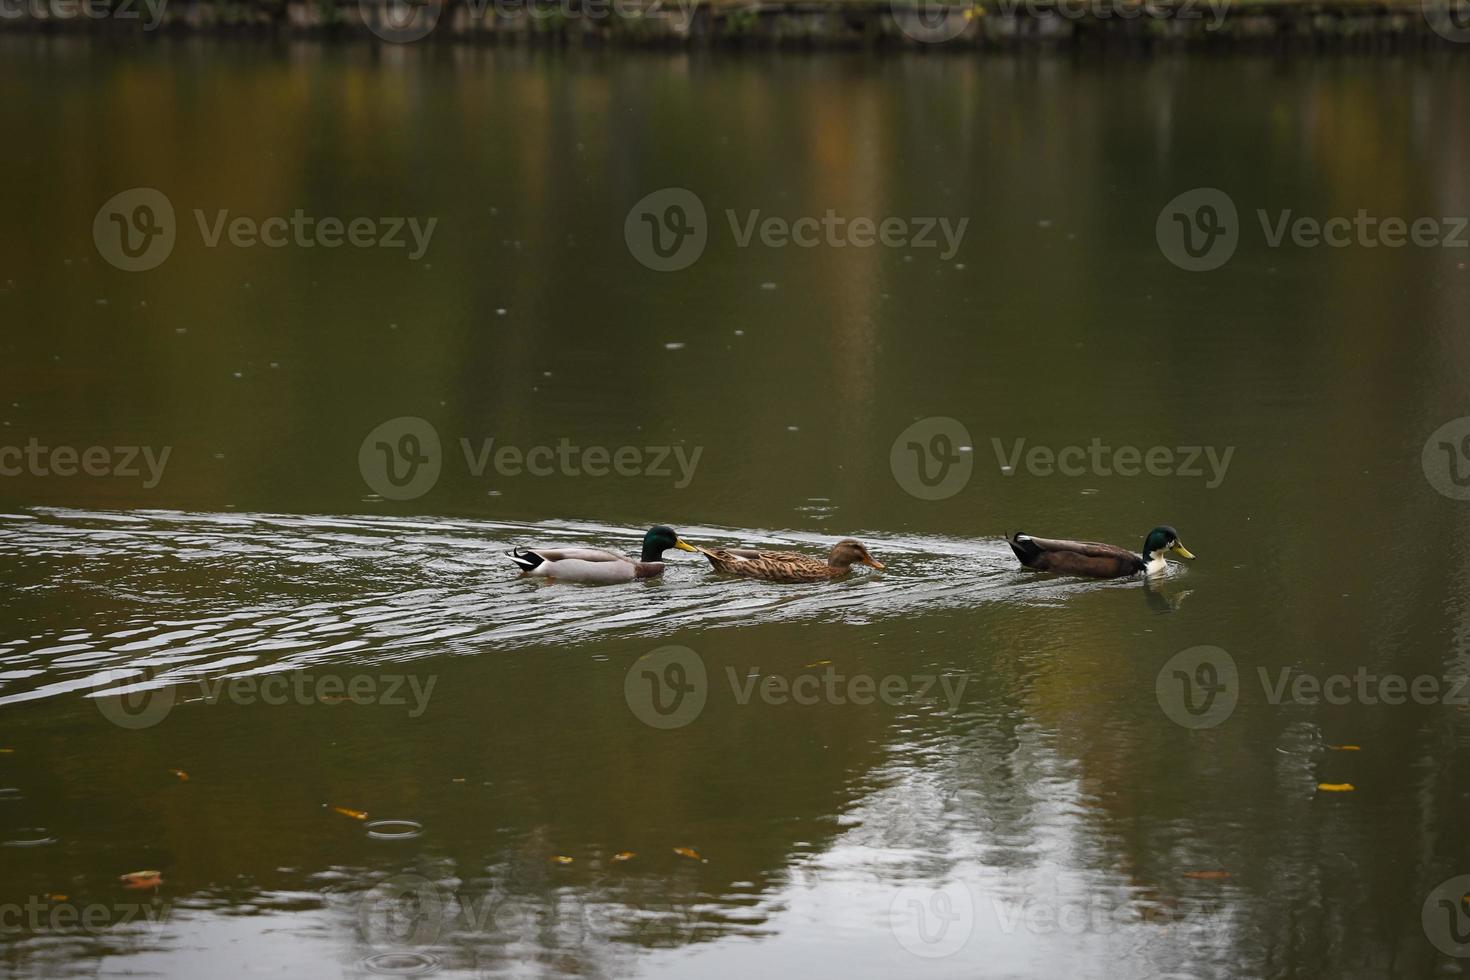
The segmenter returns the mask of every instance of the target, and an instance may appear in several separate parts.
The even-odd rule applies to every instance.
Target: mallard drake
[[[872,557],[864,545],[850,538],[838,542],[831,550],[826,562],[798,553],[761,551],[752,549],[695,549],[706,556],[716,570],[742,576],[777,582],[808,582],[828,580],[848,574],[854,564],[859,563],[881,570],[885,566]]]
[[[674,530],[659,524],[649,529],[645,535],[640,559],[636,561],[611,551],[583,548],[514,548],[506,554],[525,574],[583,583],[618,583],[660,576],[664,570],[663,553],[671,548],[695,553],[696,548],[683,541]]]
[[[1157,526],[1145,538],[1142,554],[1136,554],[1120,547],[1102,543],[1038,538],[1018,531],[1007,542],[1023,566],[1053,573],[1101,578],[1122,578],[1143,572],[1152,575],[1166,568],[1165,552],[1171,552],[1191,561],[1196,557],[1182,545],[1174,528],[1167,526]]]

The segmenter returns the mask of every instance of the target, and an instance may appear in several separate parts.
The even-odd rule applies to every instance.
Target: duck
[[[766,551],[751,549],[713,549],[697,548],[717,571],[769,581],[793,583],[824,581],[847,575],[855,564],[860,563],[881,571],[885,566],[874,558],[863,544],[855,539],[847,538],[835,543],[825,563],[818,559],[797,553]]]
[[[1123,548],[1103,543],[1039,538],[1017,530],[1007,541],[1021,564],[1029,568],[1060,574],[1110,579],[1123,578],[1142,573],[1149,576],[1162,572],[1168,564],[1164,556],[1167,551],[1192,561],[1196,557],[1181,544],[1177,531],[1173,527],[1163,525],[1153,528],[1146,537],[1141,555]]]
[[[580,583],[611,584],[659,577],[665,569],[663,555],[667,550],[674,549],[694,553],[697,549],[683,540],[671,527],[656,524],[645,533],[640,560],[635,560],[608,550],[571,547],[514,548],[505,554],[519,567],[523,574]]]

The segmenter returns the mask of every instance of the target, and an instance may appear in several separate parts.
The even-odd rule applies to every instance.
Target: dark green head
[[[1146,537],[1142,554],[1146,562],[1152,560],[1157,556],[1162,558],[1162,552],[1171,551],[1183,558],[1194,559],[1194,555],[1184,548],[1174,528],[1169,526],[1159,526],[1152,529]]]
[[[641,559],[644,563],[661,561],[664,551],[675,548],[685,551],[695,552],[697,549],[684,542],[673,529],[662,525],[658,525],[649,529],[645,535]]]

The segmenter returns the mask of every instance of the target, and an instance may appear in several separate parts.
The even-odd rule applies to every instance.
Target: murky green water
[[[7,969],[19,976],[471,976],[1420,977],[1461,970],[1455,875],[1470,874],[1467,672],[1465,445],[1466,388],[1470,248],[1271,245],[1256,213],[1450,219],[1470,213],[1470,66],[1460,61],[713,56],[165,43],[129,48],[35,37],[3,44],[0,128],[9,133],[0,288],[0,532],[0,918]],[[501,551],[541,540],[630,548],[657,521],[696,541],[824,548],[858,534],[888,568],[822,587],[726,581],[678,552],[663,579],[604,589],[518,579]],[[1150,584],[1077,582],[1023,574],[1001,538],[1014,529],[1136,546],[1154,523],[1172,523],[1199,559]],[[1155,238],[1161,208],[1196,187],[1223,189],[1239,212],[1236,252],[1213,272],[1180,270]],[[826,217],[931,221],[939,246],[739,244],[751,220]],[[707,214],[704,252],[682,271],[655,272],[638,260],[639,200],[669,186],[691,190]],[[174,213],[172,251],[151,271],[124,272],[99,251],[119,216],[141,255],[162,216],[103,203],[132,187],[156,188]],[[367,218],[363,241],[437,219],[424,248],[352,245],[284,229],[306,220]],[[285,246],[231,244],[238,217],[278,223]],[[1425,695],[1384,704],[1390,674]],[[1205,645],[1214,675],[1170,658]],[[664,232],[677,220],[660,198],[647,212]],[[130,889],[118,877],[145,869],[162,883]]]

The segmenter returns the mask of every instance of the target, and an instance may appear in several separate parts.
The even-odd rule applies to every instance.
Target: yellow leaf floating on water
[[[47,896],[48,900],[56,902],[65,902],[69,897],[65,894],[49,894]]]
[[[1328,792],[1350,792],[1355,790],[1355,786],[1350,783],[1319,783],[1317,787],[1319,791]]]
[[[1199,880],[1216,880],[1227,879],[1231,877],[1231,872],[1219,869],[1205,870],[1184,871],[1183,876],[1187,878]]]
[[[170,769],[169,772],[182,781],[188,781],[190,777],[186,771],[179,769]]]
[[[352,819],[360,821],[366,820],[369,815],[367,812],[354,810],[338,806],[332,806],[331,809],[335,812]]]
[[[673,852],[678,855],[695,860],[704,861],[700,854],[695,849],[688,847],[674,847]]]
[[[830,665],[832,661],[828,659],[823,659],[805,665],[806,669],[822,666]]]
[[[555,863],[563,865],[568,865],[574,862],[574,858],[566,855],[554,855],[549,860]]]
[[[629,860],[636,856],[636,852],[628,851],[622,851],[616,853],[612,856],[611,860],[615,862],[621,862]]]
[[[1361,751],[1361,746],[1353,744],[1334,745],[1330,744],[1326,746],[1329,750],[1338,751]]]
[[[155,888],[162,884],[161,872],[154,870],[146,870],[123,874],[119,879],[127,889],[136,889]]]
[[[0,747],[0,754],[12,754],[16,751],[12,748],[6,747]]]

